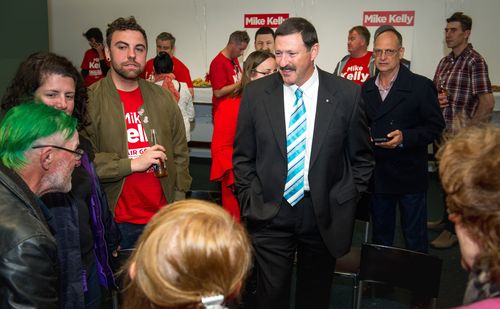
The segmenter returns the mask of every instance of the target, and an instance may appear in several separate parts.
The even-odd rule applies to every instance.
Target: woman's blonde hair
[[[218,205],[198,200],[183,200],[164,207],[149,222],[139,240],[135,251],[127,263],[126,270],[134,275],[128,275],[123,304],[124,308],[202,308],[201,297],[222,295],[227,299],[237,297],[242,283],[251,265],[251,246],[246,230]]]
[[[450,213],[458,214],[461,218],[461,222],[478,244],[481,250],[475,261],[475,267],[485,270],[490,276],[490,281],[500,287],[500,128],[492,125],[474,125],[463,129],[447,140],[437,153],[438,160],[440,158],[439,170],[442,183],[446,196],[446,202]]]

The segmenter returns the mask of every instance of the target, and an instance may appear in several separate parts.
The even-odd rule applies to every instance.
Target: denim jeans
[[[399,204],[401,226],[407,249],[427,253],[428,249],[427,222],[426,192],[410,194],[373,194],[372,204],[371,206],[373,226],[373,243],[382,245],[391,246],[393,245],[395,231],[396,213],[396,206]]]
[[[139,237],[142,233],[144,229],[145,225],[143,224],[121,223],[117,223],[118,226],[122,236],[121,243],[120,242],[121,249],[130,249],[135,247],[135,244]]]

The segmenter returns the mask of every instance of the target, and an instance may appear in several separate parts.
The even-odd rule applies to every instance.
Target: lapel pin
[[[143,123],[144,122],[146,124],[149,122],[148,117],[149,116],[145,116],[144,119]]]
[[[330,99],[326,99],[325,102],[328,103],[330,102]]]

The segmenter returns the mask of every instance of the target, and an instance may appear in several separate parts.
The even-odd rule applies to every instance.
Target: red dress
[[[222,192],[222,202],[223,208],[227,210],[239,223],[240,220],[240,209],[239,204],[233,192],[234,184],[234,177],[232,161],[233,149],[233,144],[236,132],[236,127],[241,97],[236,98],[230,97],[219,103],[219,105],[214,115],[214,127],[211,147],[212,163],[210,177],[210,181],[217,181],[221,182]]]

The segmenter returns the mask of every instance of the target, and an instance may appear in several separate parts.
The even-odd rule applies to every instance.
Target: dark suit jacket
[[[427,161],[427,146],[440,136],[445,125],[439,106],[436,89],[432,81],[425,77],[413,73],[404,66],[400,66],[398,75],[386,99],[382,102],[378,88],[375,84],[376,77],[369,79],[362,87],[362,94],[370,129],[374,138],[397,129],[403,131],[403,148],[385,149],[375,146],[375,154],[376,164],[373,179],[374,193],[381,193],[402,194],[422,192],[426,191],[428,182]]]
[[[333,256],[339,257],[348,251],[351,243],[355,209],[360,193],[366,191],[374,164],[373,154],[370,144],[365,115],[361,107],[360,87],[352,82],[319,70],[319,86],[317,107],[308,178],[313,205],[320,232],[326,245]],[[241,102],[234,146],[233,160],[236,186],[243,220],[264,222],[273,218],[278,212],[283,196],[287,172],[286,131],[284,106],[283,83],[280,74],[274,74],[252,82],[246,86]]]

